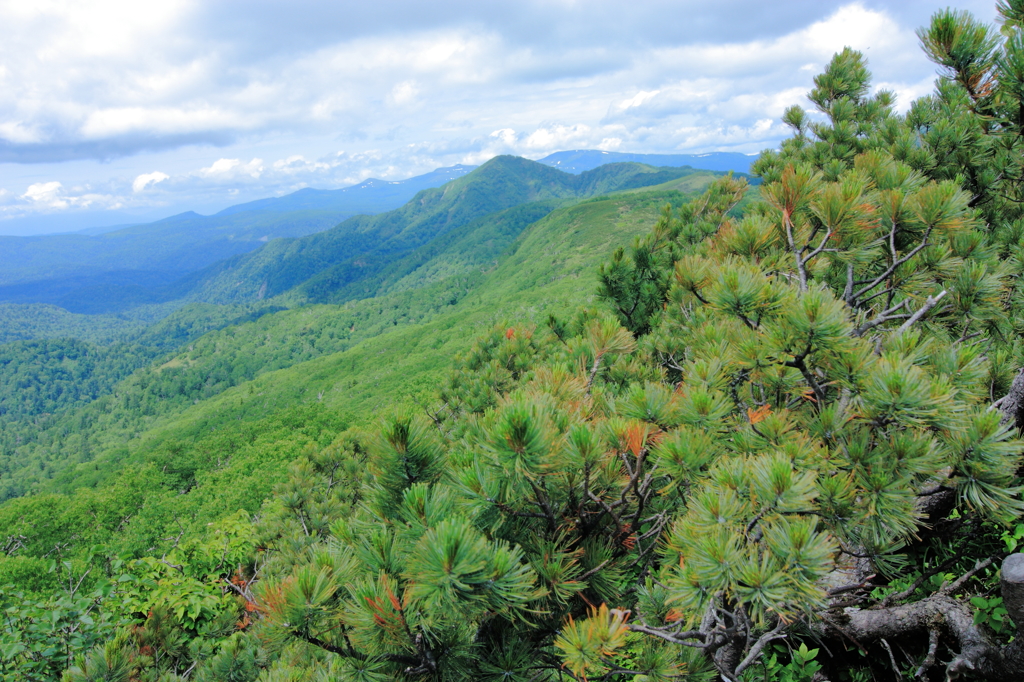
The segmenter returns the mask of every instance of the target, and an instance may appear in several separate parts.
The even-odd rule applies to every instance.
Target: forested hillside
[[[460,226],[459,214],[479,215],[491,207],[513,204],[533,196],[531,187],[553,179],[560,190],[587,194],[611,187],[630,187],[676,177],[668,186],[658,186],[659,196],[666,198],[681,189],[691,191],[709,181],[710,174],[689,169],[657,170],[633,164],[612,166],[579,178],[523,160],[502,162],[521,171],[501,180],[502,164],[492,164],[477,177],[468,177],[459,195],[444,201],[440,210],[422,210],[423,204],[379,217],[384,225],[399,225],[403,215],[427,216],[425,230],[444,211],[453,227],[394,263],[375,279],[333,294],[334,299],[366,299],[393,289],[396,293],[344,308],[303,308],[292,314],[275,314],[286,309],[272,301],[251,305],[188,304],[148,329],[141,321],[66,316],[51,324],[51,336],[70,333],[83,341],[54,341],[55,353],[40,353],[28,364],[25,348],[37,348],[39,344],[9,346],[7,352],[20,360],[6,366],[13,379],[0,385],[0,403],[9,406],[0,417],[0,497],[6,500],[54,478],[69,487],[67,466],[90,461],[146,431],[153,423],[262,374],[347,349],[400,325],[418,324],[450,309],[482,283],[513,247],[523,230],[568,200],[541,200],[484,215]],[[61,349],[84,349],[90,360],[81,386],[60,384],[69,362]],[[105,478],[111,469],[93,464],[89,474],[75,474],[70,480]],[[147,365],[173,349],[198,339],[184,354]],[[319,241],[313,247],[324,261],[339,257]],[[41,389],[51,394],[44,407],[23,407],[38,402],[32,395]],[[284,299],[306,301],[304,286]],[[322,311],[314,324],[294,322]],[[35,316],[21,329],[31,330],[42,321]],[[116,341],[119,346],[91,345],[105,340]],[[207,334],[226,326],[224,334]]]
[[[381,372],[400,378],[398,367],[419,367],[412,378],[428,383],[424,357],[408,363],[402,349],[412,353],[430,337],[429,351],[439,350],[447,330],[459,328],[469,311],[491,322],[522,308],[564,309],[577,291],[571,280],[584,275],[617,240],[617,229],[636,234],[653,219],[664,202],[684,196],[677,187],[694,191],[710,181],[711,174],[691,174],[667,187],[658,186],[641,193],[627,193],[558,210],[534,225],[524,234],[507,232],[507,211],[481,221],[461,240],[453,240],[426,259],[420,268],[395,269],[403,284],[395,293],[342,305],[305,306],[289,310],[258,309],[251,322],[217,320],[226,328],[196,338],[178,337],[189,345],[149,367],[138,369],[113,391],[67,415],[57,411],[29,420],[7,421],[0,442],[3,497],[15,496],[56,477],[61,489],[74,489],[62,473],[70,465],[90,461],[75,477],[107,476],[113,469],[94,462],[106,448],[114,458],[123,456],[122,444],[172,420],[171,430],[191,422],[205,425],[229,420],[241,415],[198,416],[223,404],[251,419],[325,391],[324,402],[365,416],[386,402],[389,392],[377,386]],[[245,389],[265,399],[235,398],[219,402],[211,400],[228,389],[294,365],[298,369],[273,389]],[[162,321],[138,341],[148,343],[180,333],[174,319],[195,319],[198,309]],[[360,359],[386,349],[387,363]],[[453,350],[447,349],[429,363],[440,368]],[[338,373],[304,363],[321,358]],[[463,333],[452,340],[463,345],[469,340]],[[86,438],[94,445],[83,449],[80,439]],[[315,388],[307,385],[313,376],[319,379]]]
[[[396,261],[433,240],[444,240],[449,232],[494,212],[534,202],[548,202],[526,217],[538,218],[537,210],[550,210],[561,203],[617,190],[653,185],[698,172],[691,169],[656,169],[638,164],[610,164],[577,176],[517,157],[496,157],[471,173],[440,188],[425,190],[400,209],[375,216],[360,216],[347,220],[330,230],[298,240],[280,240],[252,254],[224,261],[197,275],[195,284],[190,284],[189,299],[220,303],[260,300],[273,297],[301,286],[298,296],[302,302],[337,302],[374,295],[375,289],[359,285],[383,273]]]
[[[865,57],[851,48],[838,51],[808,94],[815,110],[787,109],[792,136],[754,163],[755,185],[744,177],[621,164],[575,175],[503,156],[389,214],[361,219],[221,263],[193,281],[204,297],[153,326],[121,327],[104,339],[19,340],[0,351],[0,530],[0,671],[10,679],[126,682],[356,680],[702,680],[779,682],[1024,679],[1024,437],[1024,287],[1024,1],[999,2],[999,30],[958,11],[941,10],[919,34],[926,54],[941,68],[935,91],[900,114],[890,91],[873,89]]]

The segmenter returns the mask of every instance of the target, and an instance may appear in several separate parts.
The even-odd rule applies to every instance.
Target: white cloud
[[[743,149],[751,143],[763,143],[767,139],[777,139],[787,134],[787,130],[784,125],[771,119],[761,119],[748,126],[731,125],[714,128],[701,126],[683,127],[674,131],[674,137],[679,140],[676,149],[689,152],[712,148],[723,149]]]
[[[624,100],[620,103],[619,108],[623,110],[635,107],[639,107],[659,93],[659,90],[654,90],[652,91],[641,91],[631,98]]]
[[[175,134],[249,128],[258,122],[259,117],[225,110],[215,107],[200,106],[194,107],[122,107],[101,109],[89,114],[78,131],[86,139],[105,138],[141,132],[152,135]]]
[[[240,160],[236,159],[231,159],[221,158],[212,164],[210,167],[204,168],[199,171],[201,175],[208,176],[222,174],[227,174],[241,164]]]
[[[60,209],[67,208],[68,202],[61,198],[63,187],[62,183],[58,181],[50,181],[52,182],[38,183],[30,185],[21,197],[43,207]]]
[[[42,183],[35,183],[29,186],[24,194],[20,198],[27,201],[34,210],[45,212],[61,211],[72,208],[83,209],[95,208],[114,209],[121,208],[124,204],[123,200],[119,197],[89,191],[86,187],[73,188],[70,194],[60,181],[51,181]]]
[[[497,130],[490,133],[490,137],[495,138],[502,143],[510,146],[514,145],[517,139],[516,131],[510,128],[505,128],[503,129]]]
[[[42,140],[42,136],[38,130],[26,125],[21,121],[9,121],[5,122],[0,122],[0,138],[12,143],[21,144],[29,144],[38,142]]]
[[[168,179],[170,176],[164,173],[158,171],[153,173],[142,174],[136,177],[132,184],[132,188],[133,192],[138,193],[144,191],[147,186],[156,184]]]
[[[556,148],[569,148],[576,147],[581,142],[592,138],[590,126],[581,123],[573,125],[561,125],[539,128],[525,138],[523,145],[526,149],[542,151],[552,150]]]
[[[392,89],[390,95],[390,100],[395,104],[401,106],[413,103],[420,92],[414,81],[404,81],[395,85]]]
[[[301,155],[293,155],[285,159],[278,160],[273,162],[272,167],[274,171],[288,175],[294,175],[327,171],[334,167],[331,163],[320,161],[311,161],[306,159]]]
[[[12,29],[27,29],[42,40],[36,52],[41,59],[58,60],[72,56],[77,57],[132,56],[143,52],[166,32],[179,24],[194,3],[189,1],[171,0],[153,4],[142,4],[128,0],[93,0],[86,4],[68,0],[53,0],[46,2],[18,3],[4,3],[1,14]],[[38,31],[45,24],[47,31]]]
[[[225,180],[236,179],[247,176],[257,180],[265,169],[262,159],[256,158],[247,163],[243,163],[238,159],[221,158],[208,167],[199,170],[198,175],[205,178],[217,180]]]
[[[292,49],[265,57],[237,35],[216,35],[214,27],[197,23],[209,9],[193,2],[165,2],[153,18],[128,4],[106,0],[97,3],[95,16],[69,3],[53,3],[36,10],[0,7],[0,56],[9,74],[0,93],[0,136],[22,145],[56,146],[51,154],[94,154],[103,158],[153,146],[226,141],[244,134],[263,136],[289,132],[300,135],[363,128],[371,135],[394,137],[399,127],[405,142],[431,139],[442,121],[458,117],[484,127],[530,129],[595,123],[602,115],[647,112],[665,117],[668,110],[656,106],[667,90],[678,89],[680,74],[694,74],[688,82],[713,79],[724,89],[771,90],[786,80],[807,83],[811,74],[799,71],[809,63],[820,64],[843,43],[885,51],[916,42],[911,32],[885,14],[856,3],[840,7],[829,16],[773,37],[726,43],[694,42],[694,31],[687,30],[688,37],[612,50],[604,43],[613,35],[593,22],[610,19],[608,2],[589,10],[573,5],[554,10],[531,5],[518,8],[525,18],[535,12],[547,22],[572,19],[602,30],[589,39],[582,29],[568,40],[532,44],[500,22],[466,23],[444,8],[419,30],[378,30],[356,35],[347,30],[331,41],[325,32],[304,49]],[[620,28],[651,9],[633,6],[613,24]],[[272,33],[306,17],[282,16],[283,26],[263,26]],[[417,106],[417,121],[405,120],[410,105]],[[762,10],[749,5],[740,19]],[[707,15],[709,10],[695,6],[687,12]],[[682,22],[674,12],[661,23]],[[511,9],[496,5],[495,17]],[[646,26],[645,34],[664,28]],[[417,13],[408,6],[399,15]]]
[[[894,53],[885,56],[903,58],[907,52],[923,61],[912,27],[900,26],[889,13],[866,8],[859,1],[840,8],[825,19],[769,40],[755,40],[747,42],[695,43],[656,50],[651,54],[659,65],[668,61],[686,65],[686,72],[710,76],[742,77],[758,73],[769,73],[784,69],[788,70],[818,72],[834,53],[847,46],[877,54]]]

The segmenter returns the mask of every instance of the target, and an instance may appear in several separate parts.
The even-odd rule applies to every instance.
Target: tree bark
[[[931,491],[927,494],[918,495],[916,506],[917,510],[922,516],[922,522],[929,527],[933,527],[940,522],[946,519],[955,507],[957,500],[957,492],[955,488],[947,488],[943,487],[935,491]]]
[[[1001,589],[1004,607],[1019,630],[1024,627],[1024,554],[1019,553],[1008,556],[1004,561],[1001,570]]]
[[[887,608],[871,609],[847,608],[827,626],[825,634],[838,640],[866,643],[888,638],[897,639],[938,630],[946,637],[949,648],[960,651],[947,666],[947,679],[981,679],[996,682],[1019,682],[1024,679],[1024,601],[1024,554],[1014,554],[1004,559],[1001,585],[1004,603],[1018,629],[1014,641],[1004,647],[992,640],[988,633],[974,623],[972,608],[962,601],[942,592],[916,602]]]
[[[1002,398],[998,403],[999,408],[1003,415],[1001,422],[1003,425],[1012,424],[1019,429],[1024,427],[1024,369],[1015,378],[1007,395]]]

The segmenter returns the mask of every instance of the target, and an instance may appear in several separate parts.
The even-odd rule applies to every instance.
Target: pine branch
[[[834,233],[830,227],[819,244],[819,246],[805,257],[803,259],[804,264],[808,263],[812,258],[816,257],[826,250],[826,244],[828,240],[832,235]]]
[[[844,290],[843,299],[849,306],[851,302],[854,284],[854,265],[850,262],[847,266],[847,271],[846,284]]]
[[[543,510],[544,516],[548,523],[549,531],[554,532],[557,526],[555,516],[546,495],[546,491],[542,491],[531,479],[527,478],[527,480],[534,492],[537,498],[534,503]]]
[[[785,622],[780,621],[774,629],[760,636],[757,641],[740,664],[736,667],[733,679],[737,680],[744,670],[756,661],[767,644],[773,641],[786,638],[785,629],[787,627]],[[724,676],[722,678],[728,682],[733,682]]]
[[[924,305],[897,329],[897,334],[901,334],[909,329],[912,325],[918,321],[941,301],[946,295],[948,291],[944,290],[934,297],[929,296]]]
[[[895,314],[900,310],[906,307],[910,299],[904,299],[903,301],[879,313],[876,317],[857,328],[852,334],[853,337],[858,338],[868,331],[889,321],[897,319],[905,319],[912,316],[909,314]]]
[[[795,368],[799,370],[810,387],[815,396],[819,409],[823,406],[827,397],[825,393],[824,388],[820,386],[805,362],[806,357],[810,354],[811,346],[809,341],[807,349],[801,355],[797,356],[791,361],[787,361],[783,363],[786,366]]]
[[[531,518],[548,519],[547,515],[540,513],[526,512],[518,511],[499,501],[493,498],[485,498],[488,502],[493,504],[501,511],[517,517],[526,518]]]
[[[846,302],[852,307],[859,307],[858,299],[866,293],[873,289],[894,273],[897,268],[911,259],[918,253],[929,245],[927,240],[933,227],[929,226],[926,230],[924,235],[920,244],[901,258],[896,259],[883,273],[872,280],[859,280],[854,283],[857,284],[868,283],[862,288],[851,296]],[[896,228],[895,223],[893,229],[890,233],[890,248],[895,258],[895,250],[894,239]]]
[[[594,575],[607,566],[613,559],[609,558],[599,564],[577,578],[578,582],[584,580]]]
[[[887,640],[883,637],[879,641],[888,654],[891,666],[897,680],[902,680],[902,675],[897,664],[890,645]]]
[[[603,359],[603,353],[599,353],[595,352],[595,358],[587,378],[586,387],[586,394],[589,396],[591,392],[592,385],[600,368],[602,357]]]
[[[882,607],[888,607],[895,603],[900,602],[909,597],[929,578],[939,573],[944,571],[957,562],[962,557],[955,555],[949,559],[933,569],[923,573],[907,588],[899,592],[888,595],[878,605]]]
[[[935,664],[940,635],[940,631],[936,628],[929,628],[929,645],[926,657],[915,673],[916,679],[925,679],[928,672]]]
[[[679,632],[670,632],[674,629],[677,629],[682,626],[677,626],[670,628],[657,628],[648,626],[645,624],[630,624],[626,626],[632,631],[650,635],[664,640],[674,644],[696,648],[707,648],[707,634],[699,630],[691,630]]]
[[[889,295],[895,293],[895,288],[891,287],[887,288],[875,293],[860,301],[859,302],[859,306],[863,306],[867,304],[871,301],[879,297]]]
[[[952,583],[939,589],[939,593],[948,595],[956,592],[969,580],[977,573],[993,563],[993,559],[990,557],[982,561],[977,561],[974,567]]]
[[[783,220],[786,231],[787,239],[789,247],[793,255],[797,271],[800,292],[806,292],[808,288],[806,271],[804,267],[804,263],[801,256],[801,251],[797,246],[793,234],[793,226],[790,215],[787,211],[783,211]]]
[[[600,498],[596,496],[592,491],[586,491],[591,500],[597,503],[612,519],[615,523],[617,528],[617,532],[621,534],[622,528],[621,520],[618,515],[616,515],[612,508]]]

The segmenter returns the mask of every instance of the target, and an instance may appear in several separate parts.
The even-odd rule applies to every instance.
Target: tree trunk
[[[968,604],[942,592],[916,602],[887,608],[873,609],[846,608],[840,618],[833,618],[825,634],[838,640],[866,643],[886,639],[899,640],[908,636],[936,631],[945,637],[949,649],[959,652],[947,666],[947,679],[981,679],[996,682],[1019,682],[1024,679],[1024,566],[1024,554],[1014,554],[1003,560],[1001,585],[1004,604],[1018,629],[1014,641],[1006,646],[1000,646],[981,628],[974,624],[972,608]]]
[[[1024,370],[1021,370],[1015,378],[1007,395],[998,402],[999,408],[1003,415],[1001,422],[1003,424],[1012,424],[1019,429],[1024,427]]]

